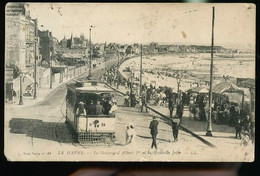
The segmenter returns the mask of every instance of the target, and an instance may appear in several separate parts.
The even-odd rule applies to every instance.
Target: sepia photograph
[[[191,4],[169,3],[23,3],[13,2],[5,6],[5,51],[4,154],[8,161],[83,161],[166,162],[253,162],[255,158],[255,84],[256,8],[254,4],[244,3],[203,3]]]

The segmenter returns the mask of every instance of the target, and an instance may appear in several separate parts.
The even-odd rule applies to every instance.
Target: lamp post
[[[180,83],[181,79],[179,78],[177,78],[177,88],[178,100],[178,104],[180,100],[180,89],[179,91]]]
[[[22,72],[20,75],[20,94],[19,105],[23,105],[23,96],[22,83],[23,76],[24,76]]]
[[[132,70],[131,68],[131,73],[130,77],[131,81],[130,89],[130,93],[131,99],[130,97],[131,102],[131,106],[133,104],[132,100],[133,92],[133,82],[134,72],[133,74]]]
[[[89,29],[89,45],[90,51],[89,66],[89,77],[93,76],[92,75],[91,73],[92,61],[92,53],[91,38],[91,29],[95,27],[96,26],[92,26],[92,24]]]
[[[37,95],[37,80],[36,82],[37,76],[37,52],[36,54],[37,46],[38,33],[37,30],[38,30],[37,27],[37,19],[35,19],[35,37],[34,41],[35,39],[34,44],[35,45],[34,48],[35,46],[34,53],[35,60],[34,65],[34,99],[36,99]]]
[[[119,53],[118,51],[118,57],[117,70],[117,89],[119,89],[119,56],[120,58]]]
[[[139,93],[140,97],[142,97],[142,75],[143,71],[142,66],[142,45],[141,43],[141,47],[140,60],[140,95]]]
[[[52,89],[52,59],[53,55],[53,51],[51,48],[51,52],[50,56],[51,54],[49,62],[50,70],[50,89]]]

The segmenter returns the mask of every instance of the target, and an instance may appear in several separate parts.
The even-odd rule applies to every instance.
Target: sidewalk
[[[188,129],[197,135],[208,141],[217,147],[217,148],[222,147],[229,145],[234,145],[234,144],[238,146],[240,145],[241,141],[235,138],[235,129],[234,127],[230,127],[227,125],[217,125],[213,123],[212,124],[212,137],[208,136],[206,136],[207,122],[208,121],[199,121],[192,119],[194,118],[189,117],[189,112],[188,107],[184,107],[184,112],[182,120],[181,126]],[[169,111],[167,107],[151,105],[149,104],[150,107],[163,114],[169,117]],[[175,110],[173,114],[177,113],[175,112]]]
[[[182,121],[181,126],[191,131],[202,138],[214,145],[218,148],[224,148],[228,149],[230,147],[234,148],[234,146],[240,147],[241,142],[240,140],[235,138],[235,129],[234,127],[230,127],[227,125],[217,125],[213,123],[212,124],[212,132],[213,136],[212,137],[206,136],[207,122],[205,121],[199,121],[192,119],[194,118],[189,117],[189,112],[188,107],[184,106],[184,112]],[[168,108],[163,106],[159,106],[151,104],[148,104],[148,106],[164,115],[168,117],[170,116]],[[111,87],[123,93],[126,93],[127,89],[126,90],[124,86],[119,86],[119,89],[115,88],[117,87],[113,85]],[[176,108],[175,107],[173,114],[174,116],[176,112]],[[149,112],[149,109],[148,111],[149,114],[153,114],[153,112]]]
[[[29,97],[23,96],[23,105],[19,105],[19,95],[17,95],[16,102],[15,104],[7,103],[4,105],[7,107],[15,107],[19,108],[20,107],[22,108],[31,106],[35,105],[43,100],[47,96],[57,88],[61,85],[66,83],[71,80],[79,77],[85,74],[88,74],[89,69],[86,70],[86,72],[83,66],[81,69],[82,70],[81,74],[78,70],[74,72],[77,74],[79,74],[67,79],[64,76],[64,81],[60,83],[56,82],[53,82],[52,85],[52,89],[50,89],[50,85],[46,85],[43,87],[39,87],[37,90],[37,95],[36,99],[33,99],[33,96]],[[116,63],[117,63],[117,59],[113,58],[111,58],[110,61],[108,59],[107,64],[103,63],[102,63],[95,68],[100,68],[105,67],[105,64],[108,68],[112,65]],[[93,69],[95,69],[94,67]]]
[[[194,118],[189,117],[189,112],[188,107],[184,107],[183,119],[182,120],[181,126],[191,131],[195,134],[199,136],[217,147],[218,148],[234,147],[235,146],[239,147],[241,143],[241,140],[235,138],[235,128],[227,125],[219,125],[212,123],[212,135],[214,136],[206,136],[207,125],[207,121],[199,121],[192,119]],[[153,105],[151,102],[148,106],[162,114],[168,117],[170,117],[168,106],[161,106]],[[130,90],[126,90],[124,86],[119,86],[118,92],[119,91],[125,93]],[[124,78],[126,76],[124,72],[122,72],[122,68],[120,70],[121,74]],[[173,114],[174,116],[176,112],[176,108],[175,107]],[[116,86],[112,86],[115,88],[116,90]],[[150,112],[148,113],[152,113],[154,112]]]
[[[71,80],[81,76],[88,73],[89,70],[86,71],[82,71],[84,72],[78,74],[73,77],[66,79],[66,77],[65,77],[63,82],[59,83],[60,82],[53,82],[52,85],[52,89],[50,89],[50,85],[46,85],[43,87],[39,87],[37,90],[37,96],[35,100],[33,97],[34,96],[27,97],[29,96],[23,96],[23,105],[19,105],[19,94],[16,99],[16,104],[6,103],[6,107],[20,107],[22,108],[31,106],[35,105],[40,102],[43,101],[46,96],[47,96],[57,88],[61,85],[66,83]]]

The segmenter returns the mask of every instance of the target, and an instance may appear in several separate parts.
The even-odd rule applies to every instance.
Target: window
[[[75,100],[75,93],[73,91],[69,90],[68,89],[66,97],[66,101],[71,105],[74,106]]]

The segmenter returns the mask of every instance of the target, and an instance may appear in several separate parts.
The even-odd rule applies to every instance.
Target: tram
[[[100,101],[102,105],[106,101],[111,100],[112,95],[114,91],[107,86],[103,83],[93,80],[78,79],[73,83],[67,84],[66,107],[66,123],[70,125],[75,133],[77,137],[78,142],[88,144],[92,143],[93,144],[109,144],[113,143],[113,139],[115,138],[115,114],[105,113],[107,112],[96,114],[87,110],[92,106],[96,106]],[[79,114],[78,111],[81,105],[85,108],[84,113]]]

